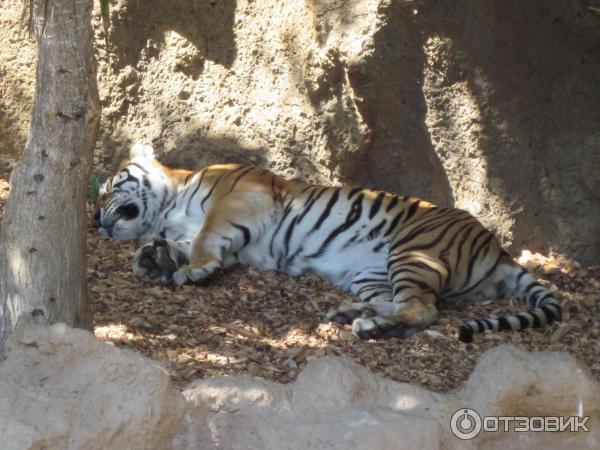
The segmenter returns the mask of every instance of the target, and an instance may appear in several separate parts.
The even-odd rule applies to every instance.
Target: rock
[[[467,405],[484,415],[561,415],[568,416],[578,414],[589,415],[595,419],[600,416],[600,386],[586,367],[569,354],[558,352],[543,352],[529,353],[510,346],[500,346],[487,351],[480,359],[464,387],[460,390],[458,397]]]
[[[181,395],[172,389],[168,375],[156,363],[128,350],[120,350],[103,343],[86,331],[68,328],[63,323],[50,327],[28,325],[19,329],[11,338],[6,354],[7,358],[0,365],[0,425],[1,447],[13,450],[46,448],[52,449],[134,449],[169,448],[174,437],[182,429],[185,403]]]
[[[434,393],[403,383],[394,382],[372,374],[369,370],[344,357],[325,357],[311,361],[300,374],[297,381],[286,386],[260,380],[221,378],[195,381],[183,394],[198,411],[209,411],[206,417],[212,440],[219,448],[270,449],[393,449],[478,448],[484,449],[573,448],[596,448],[600,442],[600,430],[593,428],[598,421],[600,386],[587,369],[566,353],[530,353],[507,346],[492,349],[482,357],[469,381],[457,395],[445,395]],[[461,441],[450,432],[450,419],[454,412],[466,406],[475,410],[483,417],[490,415],[516,416],[575,415],[580,413],[591,416],[589,433],[482,433],[472,441]]]
[[[600,385],[585,367],[568,354],[553,352],[530,353],[508,346],[494,348],[483,355],[465,386],[456,394],[442,394],[383,378],[345,357],[323,357],[308,363],[295,382],[285,385],[250,377],[220,377],[196,380],[182,394],[172,388],[164,370],[155,363],[131,351],[117,349],[102,343],[86,331],[71,329],[63,325],[51,326],[27,325],[18,329],[10,341],[5,360],[0,364],[0,433],[3,449],[172,449],[176,450],[215,449],[273,450],[420,449],[546,449],[599,448]],[[469,407],[481,416],[588,416],[589,432],[569,433],[482,432],[472,440],[462,440],[453,435],[450,425],[451,416]]]
[[[98,80],[103,107],[97,146],[97,172],[112,171],[128,151],[128,144],[140,140],[153,143],[164,162],[196,168],[215,162],[251,162],[287,175],[326,183],[343,182],[379,188],[468,209],[499,234],[502,242],[516,251],[527,248],[545,253],[550,250],[589,262],[600,262],[599,234],[600,139],[595,118],[600,117],[600,90],[596,84],[600,66],[595,45],[600,39],[595,12],[584,2],[557,0],[550,2],[466,2],[458,8],[453,0],[442,0],[428,7],[413,1],[371,0],[260,1],[168,2],[122,0],[111,6],[110,29],[105,37],[100,16],[94,15],[98,61]],[[0,149],[14,157],[25,147],[35,80],[35,43],[22,37],[22,4],[3,1],[0,29],[0,61],[11,61],[0,68]]]

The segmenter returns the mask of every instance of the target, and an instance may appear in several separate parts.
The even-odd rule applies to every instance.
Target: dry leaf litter
[[[457,341],[457,327],[463,320],[512,313],[520,309],[518,302],[502,300],[479,303],[468,300],[440,304],[440,320],[430,328],[405,339],[360,341],[346,328],[320,321],[331,307],[354,300],[317,276],[293,278],[274,272],[261,273],[251,268],[238,267],[221,274],[203,286],[164,287],[147,283],[135,277],[131,270],[132,257],[140,242],[114,241],[101,237],[91,227],[88,231],[88,286],[96,336],[112,345],[137,351],[164,364],[177,387],[182,388],[194,378],[245,374],[285,383],[293,380],[310,359],[326,355],[345,355],[375,372],[395,380],[413,383],[437,391],[446,392],[458,389],[467,378],[480,354],[494,346],[508,343],[527,350],[560,350],[574,354],[588,365],[596,377],[600,379],[600,267],[584,267],[573,261],[523,252],[521,262],[539,275],[545,285],[565,302],[564,321],[539,330],[478,335],[472,344]],[[4,207],[9,191],[7,170],[0,180],[0,208]]]

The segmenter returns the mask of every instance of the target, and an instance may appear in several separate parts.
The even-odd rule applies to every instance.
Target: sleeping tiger
[[[328,313],[325,319],[341,324],[350,324],[353,332],[362,339],[404,337],[433,323],[438,317],[437,300],[476,297],[484,300],[517,295],[527,303],[529,311],[504,317],[467,321],[459,327],[459,340],[470,342],[474,334],[491,330],[516,330],[542,326],[561,318],[561,306],[551,293],[504,251],[495,236],[467,211],[454,208],[443,208],[414,197],[403,197],[382,191],[352,187],[329,187],[288,180],[260,168],[236,164],[211,165],[197,172],[167,168],[155,159],[152,147],[137,143],[119,170],[102,185],[93,222],[101,234],[116,239],[136,239],[149,240],[134,254],[133,271],[148,282],[182,284],[207,280],[214,272],[239,262],[263,270],[278,270],[294,276],[313,271],[344,290],[352,292],[360,302],[341,305]]]

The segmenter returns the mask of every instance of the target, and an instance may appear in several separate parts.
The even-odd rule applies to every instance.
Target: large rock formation
[[[3,448],[14,450],[52,449],[173,449],[177,450],[216,449],[276,450],[285,449],[450,449],[553,449],[596,448],[600,446],[600,386],[585,367],[568,354],[552,352],[528,353],[508,346],[495,348],[484,354],[467,383],[457,394],[444,395],[382,378],[345,358],[327,357],[315,360],[307,366],[294,383],[283,385],[255,378],[225,377],[195,381],[183,394],[172,389],[165,371],[156,363],[130,351],[117,349],[99,341],[90,333],[60,325],[49,327],[29,325],[21,327],[11,339],[5,360],[0,363],[0,434]],[[450,424],[453,413],[466,407],[472,408],[482,416],[590,416],[585,424],[591,430],[576,433],[540,432],[482,432],[473,440],[461,440],[452,434]]]
[[[130,142],[143,140],[154,143],[167,162],[195,166],[222,160],[250,162],[267,166],[279,172],[325,182],[351,182],[419,196],[468,209],[498,231],[503,241],[516,249],[555,250],[588,262],[600,262],[600,223],[600,135],[596,127],[600,111],[600,93],[596,74],[600,71],[598,15],[583,1],[493,1],[289,0],[226,0],[177,2],[120,0],[114,6],[107,35],[96,15],[98,70],[104,113],[98,144],[99,167],[114,167]],[[0,86],[0,151],[20,149],[25,141],[32,79],[31,45],[19,35],[21,2],[4,2],[0,32],[3,41]]]
[[[138,449],[143,450],[169,448],[176,433],[182,431],[185,403],[180,394],[172,389],[167,373],[155,363],[131,351],[118,350],[98,340],[89,332],[59,324],[52,327],[28,326],[18,329],[10,340],[6,359],[0,363],[0,448],[13,450],[30,449]]]

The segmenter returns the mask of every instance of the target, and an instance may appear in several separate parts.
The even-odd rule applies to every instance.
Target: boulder
[[[249,377],[221,377],[197,380],[181,393],[172,388],[167,374],[159,364],[130,351],[117,349],[96,339],[91,333],[59,326],[24,325],[11,337],[5,360],[0,363],[0,434],[3,448],[14,450],[53,449],[243,449],[247,450],[312,449],[487,449],[567,449],[600,448],[600,384],[591,375],[588,369],[568,354],[555,352],[528,352],[508,346],[494,348],[483,355],[465,386],[457,393],[436,393],[405,383],[399,383],[374,374],[345,357],[325,357],[311,361],[293,383],[285,385]],[[451,418],[457,413],[462,415],[465,408],[473,409],[482,421],[491,416],[589,416],[584,423],[590,431],[568,432],[550,432],[482,431],[472,440],[462,440],[452,433]]]
[[[6,352],[6,359],[0,363],[0,448],[13,450],[36,449],[132,449],[170,448],[172,440],[181,429],[184,421],[185,401],[179,392],[172,388],[168,374],[156,363],[128,350],[120,350],[102,342],[89,332],[58,324],[51,327],[28,325],[20,327],[10,339]]]
[[[101,20],[98,1],[94,16],[99,86],[103,110],[96,154],[96,172],[114,170],[132,142],[140,140],[153,144],[165,162],[195,168],[217,162],[245,162],[263,166],[280,173],[320,182],[360,184],[467,209],[496,231],[504,244],[515,250],[555,251],[591,264],[600,262],[600,223],[600,136],[597,125],[600,104],[597,12],[585,2],[528,0],[475,2],[448,0],[430,2],[379,0],[227,0],[179,2],[125,0],[111,3],[110,25],[107,34]],[[0,61],[8,61],[0,69],[0,169],[3,154],[18,155],[27,138],[34,81],[35,44],[23,38],[21,2],[8,2],[2,6]]]

